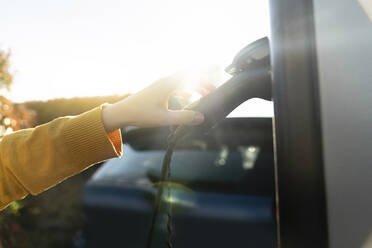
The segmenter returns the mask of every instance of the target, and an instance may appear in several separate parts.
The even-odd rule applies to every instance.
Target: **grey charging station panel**
[[[343,248],[372,247],[372,24],[356,0],[314,0],[315,29],[321,102],[321,111],[326,190],[328,211],[329,241],[331,248]]]
[[[270,40],[272,63],[273,93],[275,116],[276,184],[279,217],[278,226],[278,246],[284,248],[295,247],[368,248],[372,247],[372,24],[356,0],[284,0],[280,1],[270,0],[271,34]]]
[[[275,112],[274,117],[274,142],[276,162],[275,166],[276,176],[276,188],[278,212],[278,246],[285,248],[319,248],[328,247],[326,204],[324,176],[320,107],[319,102],[319,87],[317,66],[313,2],[308,0],[270,0],[271,31],[270,42],[274,108]]]

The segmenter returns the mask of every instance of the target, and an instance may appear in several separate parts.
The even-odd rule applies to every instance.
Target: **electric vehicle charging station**
[[[254,198],[244,207],[236,201],[243,213],[263,213],[265,224],[259,234],[255,234],[257,226],[237,226],[232,222],[228,239],[235,234],[241,238],[241,231],[256,242],[250,247],[278,247],[289,248],[326,247],[335,248],[372,247],[372,173],[370,151],[372,144],[372,62],[372,24],[358,2],[350,0],[330,1],[288,0],[278,1],[270,0],[271,24],[270,44],[272,91],[275,113],[273,121],[273,132],[267,132],[267,122],[258,121],[257,132],[265,127],[264,133],[271,135],[275,154],[275,183],[276,215],[270,215],[270,197],[261,202]],[[140,231],[130,235],[135,240],[143,236],[144,225],[148,227],[148,215],[151,211],[154,191],[151,187],[130,188],[126,186],[126,181],[143,183],[154,179],[158,180],[159,175],[148,169],[150,165],[140,173],[122,170],[114,163],[123,163],[116,160],[109,163],[95,175],[88,186],[83,201],[91,217],[89,228],[102,225],[102,230],[90,230],[91,238],[107,242],[107,238],[100,238],[97,234],[101,235],[109,229],[109,223],[117,221],[119,226],[130,232],[136,228],[135,224],[124,227],[119,218],[128,208],[128,201],[123,201],[125,194],[138,205],[131,210],[141,212],[138,216],[143,218],[146,211],[147,217],[134,222]],[[186,225],[179,225],[176,240],[179,246],[207,247],[214,236],[200,235],[197,243],[190,239],[199,232],[196,223],[207,216],[209,220],[198,225],[209,225],[218,219],[218,215],[209,215],[195,211],[177,223],[187,221]],[[123,149],[132,151],[133,163],[151,161],[161,162],[161,155],[148,151],[146,156],[152,154],[152,159],[148,159],[133,150]],[[182,171],[179,166],[175,173],[180,179],[202,175]],[[175,158],[180,164],[188,159],[181,151]],[[216,201],[202,206],[208,209],[222,205]],[[209,159],[199,155],[201,164],[210,163]],[[227,170],[215,175],[222,178],[232,171]],[[124,238],[121,228],[119,233],[114,234],[119,241]],[[262,174],[274,181],[268,170]],[[200,177],[199,187],[201,182],[208,183],[208,178]],[[259,183],[255,182],[246,188],[254,189]],[[216,240],[228,232],[223,231],[221,235],[214,235]],[[195,194],[201,193],[205,199],[209,197],[196,189]],[[261,187],[270,190],[270,182]],[[236,125],[252,131],[250,126]],[[198,197],[193,196],[190,201],[197,202]],[[220,232],[222,226],[212,225]],[[204,171],[205,175],[212,175],[211,171]],[[265,196],[271,196],[271,191],[265,192]],[[140,137],[150,137],[149,132]],[[246,223],[253,222],[247,216]],[[233,240],[245,244],[245,240]],[[193,160],[196,166],[200,162]],[[232,220],[228,214],[225,218]]]
[[[372,247],[372,164],[370,152],[372,145],[372,24],[357,1],[347,0],[332,1],[312,0],[288,0],[280,1],[270,0],[271,18],[271,45],[273,88],[275,115],[276,184],[278,219],[278,246],[283,248],[292,247],[329,247],[333,248]]]

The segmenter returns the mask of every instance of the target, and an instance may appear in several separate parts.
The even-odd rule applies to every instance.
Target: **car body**
[[[167,197],[167,184],[160,213],[156,223],[153,247],[164,247],[168,235],[166,227],[166,203],[172,203],[172,220],[174,231],[172,238],[175,247],[276,247],[276,231],[274,191],[274,168],[272,138],[272,118],[227,118],[207,134],[195,132],[180,142],[174,152],[171,164],[171,197]],[[131,128],[123,131],[124,147],[123,157],[110,160],[100,168],[86,185],[82,198],[82,203],[86,219],[83,236],[85,247],[145,247],[148,232],[154,205],[154,199],[159,182],[162,160],[164,155],[169,128],[153,128],[145,129]]]

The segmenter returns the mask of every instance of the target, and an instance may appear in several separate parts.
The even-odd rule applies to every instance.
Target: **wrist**
[[[132,125],[130,119],[130,112],[126,105],[125,100],[112,104],[107,104],[103,105],[102,116],[103,125],[104,125],[106,132],[110,133],[118,129],[123,127]]]
[[[114,131],[119,128],[120,128],[114,115],[113,110],[113,104],[106,104],[102,105],[102,119],[103,125],[107,133],[110,133]]]

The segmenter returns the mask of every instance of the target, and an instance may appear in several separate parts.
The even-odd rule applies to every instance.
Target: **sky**
[[[44,100],[63,97],[68,98],[79,96],[94,96],[133,93],[149,85],[157,79],[177,71],[196,70],[200,68],[213,68],[220,75],[215,83],[220,84],[228,76],[222,71],[232,60],[235,54],[246,45],[257,39],[269,34],[268,2],[263,0],[152,0],[121,1],[117,0],[96,1],[92,0],[67,0],[61,1],[39,0],[2,0],[0,20],[0,48],[4,50],[10,49],[12,53],[11,60],[12,70],[16,76],[11,93],[0,92],[16,102],[32,100]],[[259,106],[250,110],[258,112],[271,111],[271,105],[265,102],[255,101]]]

